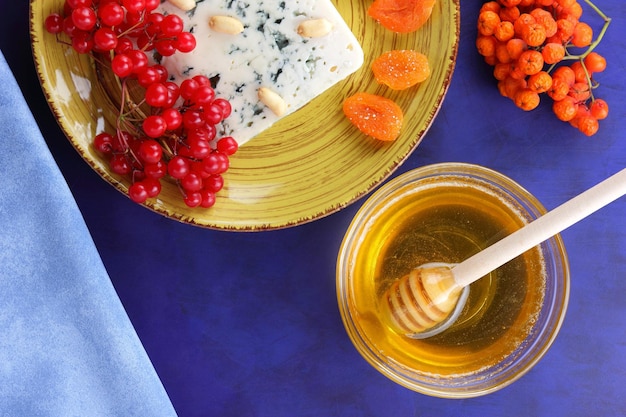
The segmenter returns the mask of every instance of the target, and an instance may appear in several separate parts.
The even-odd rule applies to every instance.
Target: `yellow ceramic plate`
[[[428,23],[413,34],[395,34],[385,29],[367,16],[366,11],[371,1],[356,0],[344,1],[334,0],[335,4],[361,43],[365,52],[365,64],[360,70],[294,114],[289,116],[243,146],[231,159],[231,167],[225,175],[225,188],[218,193],[216,205],[210,209],[188,208],[183,202],[175,184],[165,184],[159,197],[145,203],[148,208],[171,218],[203,227],[242,231],[253,231],[288,227],[312,221],[340,210],[366,194],[391,174],[416,148],[435,117],[450,83],[457,52],[460,24],[459,0],[438,0]],[[107,161],[91,147],[92,137],[114,123],[116,110],[98,79],[93,63],[87,56],[80,56],[45,32],[43,22],[49,13],[62,11],[63,0],[31,0],[31,35],[35,63],[44,91],[61,127],[75,148],[90,166],[119,190],[126,193],[129,181],[109,172]],[[346,97],[360,91],[383,95],[396,101],[406,114],[402,135],[394,143],[384,143],[364,136],[349,123],[342,113],[341,104]],[[432,73],[425,83],[400,92],[395,92],[376,83],[370,69],[371,61],[384,51],[393,49],[414,49],[428,55]]]

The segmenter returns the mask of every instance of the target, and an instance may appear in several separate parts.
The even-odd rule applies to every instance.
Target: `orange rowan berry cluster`
[[[580,20],[584,10],[578,0],[491,0],[481,6],[477,22],[478,30],[476,45],[478,51],[489,65],[493,66],[493,74],[498,83],[500,93],[514,102],[517,107],[527,111],[535,109],[540,103],[543,93],[553,100],[552,110],[558,119],[569,123],[589,137],[598,131],[599,121],[608,115],[608,104],[603,100],[595,97],[592,90],[598,85],[592,76],[606,69],[606,59],[593,50],[601,40],[611,20],[588,0],[584,0],[605,20],[599,35],[594,40],[594,32],[590,25]]]

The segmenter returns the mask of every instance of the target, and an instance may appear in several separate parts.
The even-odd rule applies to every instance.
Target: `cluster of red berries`
[[[606,16],[589,0],[583,0],[603,18],[604,24],[600,33],[594,40],[594,32],[590,25],[580,20],[584,10],[577,0],[491,0],[482,5],[478,18],[478,33],[476,44],[478,51],[489,65],[494,67],[493,74],[498,83],[500,93],[514,102],[517,107],[527,111],[535,109],[540,103],[540,94],[545,93],[553,102],[552,110],[559,120],[566,121],[589,137],[599,130],[599,121],[608,115],[608,104],[594,96],[593,91],[599,84],[592,77],[606,68],[606,61],[603,56],[593,51],[600,42],[611,20]]]
[[[234,137],[218,135],[219,124],[231,114],[231,106],[227,100],[217,97],[209,79],[201,75],[183,80],[180,84],[170,81],[167,69],[158,63],[151,64],[147,52],[163,56],[193,51],[197,43],[192,33],[184,31],[182,18],[174,14],[164,15],[155,11],[161,0],[66,0],[63,15],[54,12],[45,19],[45,28],[50,33],[67,35],[75,52],[92,54],[96,59],[107,63],[113,73],[121,80],[122,108],[117,118],[117,124],[115,133],[101,132],[94,138],[93,145],[100,152],[108,157],[111,172],[130,177],[129,197],[140,204],[161,193],[161,180],[167,177],[176,182],[186,206],[210,208],[215,202],[215,194],[222,189],[224,182],[222,175],[229,169],[229,157],[237,151],[238,145]],[[131,99],[129,82],[142,87],[142,100]]]

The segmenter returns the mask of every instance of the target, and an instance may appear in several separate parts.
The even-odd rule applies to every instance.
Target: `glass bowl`
[[[448,398],[467,398],[488,394],[513,383],[533,367],[542,357],[555,339],[565,316],[569,295],[569,265],[562,239],[558,235],[514,259],[471,285],[468,301],[456,323],[441,334],[419,341],[398,333],[390,323],[382,306],[385,292],[394,281],[409,273],[411,269],[428,262],[459,262],[490,245],[546,212],[540,202],[516,182],[488,168],[464,163],[442,163],[416,169],[399,176],[381,187],[360,208],[348,229],[341,246],[337,264],[337,294],[341,316],[348,334],[359,353],[377,370],[402,386],[427,395]]]

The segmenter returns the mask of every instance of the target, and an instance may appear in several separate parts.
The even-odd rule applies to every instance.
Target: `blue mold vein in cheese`
[[[202,74],[212,79],[217,96],[229,99],[233,109],[232,115],[223,123],[226,135],[232,135],[241,145],[271,126],[278,120],[296,111],[331,87],[359,69],[363,63],[363,51],[358,41],[330,0],[240,1],[235,0],[223,1],[205,0],[198,3],[195,9],[185,13],[166,2],[162,4],[160,11],[164,13],[177,13],[184,19],[186,28],[196,36],[197,47],[190,53],[177,53],[172,56],[162,58],[161,62],[176,80]],[[236,19],[245,27],[241,33],[224,33],[211,28],[208,23],[214,16],[228,16]],[[301,23],[321,18],[330,23],[330,31],[322,36],[310,37],[297,31]],[[269,89],[283,100],[286,107],[284,114],[277,114],[269,107],[258,99],[259,88]]]

